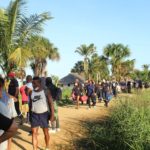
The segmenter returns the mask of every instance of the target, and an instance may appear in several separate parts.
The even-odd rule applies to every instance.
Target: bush
[[[72,88],[67,87],[65,88],[63,88],[62,91],[62,99],[63,100],[59,101],[58,105],[59,103],[59,107],[60,106],[72,105],[73,103],[74,102],[70,99],[72,90],[70,89]]]
[[[88,149],[95,150],[93,149],[100,150],[150,150],[150,96],[148,92],[144,92],[139,95],[133,97],[127,98],[122,98],[122,100],[117,103],[117,105],[112,111],[109,118],[104,122],[99,121],[97,122],[89,123],[88,121],[87,126],[89,130],[89,133],[87,141]]]
[[[70,99],[72,90],[70,87],[65,87],[67,88],[63,88],[62,93],[62,99]]]

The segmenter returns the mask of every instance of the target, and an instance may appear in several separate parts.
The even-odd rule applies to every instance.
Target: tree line
[[[129,78],[134,80],[139,79],[140,79],[145,82],[149,82],[150,80],[150,72],[148,63],[143,65],[143,70],[139,70],[135,68],[135,59],[129,59],[130,55],[131,55],[131,51],[129,47],[124,45],[120,43],[114,43],[106,45],[103,49],[103,54],[101,55],[98,54],[95,46],[93,43],[89,45],[84,44],[79,47],[76,48],[75,52],[84,57],[84,60],[79,61],[75,63],[74,67],[72,68],[71,72],[80,74],[80,75],[85,77],[87,79],[93,79],[97,81],[104,79],[109,79],[114,78],[118,81],[125,80]]]
[[[4,74],[7,75],[10,71],[14,71],[17,72],[19,77],[24,78],[22,77],[26,75],[24,70],[26,66],[30,65],[30,66],[33,71],[34,75],[39,76],[43,74],[46,74],[46,70],[45,70],[47,62],[48,59],[53,60],[58,60],[60,56],[58,50],[47,38],[42,36],[42,34],[44,30],[44,23],[49,20],[53,18],[50,14],[49,12],[44,12],[40,14],[32,14],[28,17],[26,14],[26,1],[24,0],[13,0],[15,1],[10,1],[10,2],[9,6],[5,9],[0,8],[0,66]]]

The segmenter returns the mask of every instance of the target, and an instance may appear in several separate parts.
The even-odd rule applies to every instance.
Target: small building
[[[77,78],[82,85],[85,81],[85,79],[83,77],[76,73],[71,73],[69,74],[61,79],[60,78],[59,85],[64,86],[73,86],[75,82],[75,81]]]

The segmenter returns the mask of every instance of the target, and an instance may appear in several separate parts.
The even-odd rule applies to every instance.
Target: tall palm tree
[[[27,42],[28,47],[32,47],[32,50],[31,50],[33,57],[31,59],[31,65],[30,65],[32,69],[35,76],[40,76],[44,75],[46,68],[47,63],[47,59],[54,60],[59,60],[60,56],[57,48],[55,47],[54,46],[48,39],[41,36],[33,36],[28,43]]]
[[[84,57],[84,67],[85,77],[88,78],[88,71],[89,65],[88,67],[89,61],[89,57],[92,55],[96,52],[96,46],[95,48],[94,44],[91,44],[88,46],[84,44],[79,47],[76,47],[78,48],[74,51]]]
[[[120,72],[119,74],[121,63],[125,61],[125,59],[129,57],[130,55],[130,48],[129,50],[128,46],[125,46],[121,44],[116,44],[112,43],[114,44],[109,44],[105,47],[103,51],[105,56],[109,58],[110,60],[110,61],[112,68],[112,75],[116,77],[119,81],[120,77]]]
[[[73,73],[77,73],[82,76],[84,72],[84,62],[83,61],[79,61],[76,63],[75,64],[71,71]]]
[[[107,58],[103,57],[105,56],[100,56],[96,53],[92,55],[89,65],[89,72],[93,80],[94,78],[96,82],[97,81],[104,79],[104,78],[107,79],[109,75],[109,71],[108,66]]]
[[[31,47],[27,47],[26,44],[30,39],[33,35],[38,35],[43,31],[43,27],[42,26],[47,20],[52,19],[52,18],[49,13],[45,12],[44,13],[31,15],[28,17],[26,17],[24,11],[25,13],[26,8],[25,7],[25,0],[13,0],[15,1],[11,1],[9,7],[1,12],[2,13],[3,11],[3,15],[0,16],[0,41],[2,41],[0,44],[0,57],[2,61],[1,67],[5,73],[7,73],[11,70],[13,65],[11,64],[16,64],[19,68],[23,68],[26,66],[29,59],[32,58]]]

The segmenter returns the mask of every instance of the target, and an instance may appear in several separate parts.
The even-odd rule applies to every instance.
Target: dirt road
[[[60,149],[65,150],[67,149],[64,147],[68,146],[67,150],[74,150],[73,145],[73,141],[76,139],[84,138],[86,130],[84,128],[82,124],[83,122],[89,120],[87,121],[98,119],[103,119],[107,114],[108,116],[108,111],[109,109],[104,107],[104,103],[98,103],[97,107],[96,108],[92,108],[89,110],[88,111],[87,106],[81,106],[78,110],[73,106],[59,107],[59,115],[60,121],[61,131],[56,133],[57,134],[51,134],[51,150],[56,150]],[[32,150],[32,143],[31,136],[28,135],[28,131],[30,130],[30,126],[26,124],[24,124],[24,125],[20,127],[16,136],[13,140],[12,150]],[[39,141],[39,149],[44,149],[44,144],[45,146],[44,140],[43,133],[42,135],[42,131],[40,128],[38,137]]]

